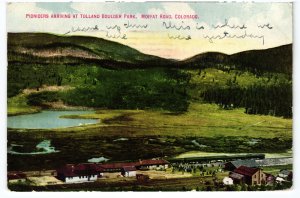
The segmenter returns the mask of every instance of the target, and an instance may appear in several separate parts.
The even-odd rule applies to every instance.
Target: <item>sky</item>
[[[175,2],[118,3],[114,2],[108,3],[88,3],[68,2],[52,3],[54,2],[34,3],[7,3],[7,32],[45,32],[59,34],[63,34],[67,36],[76,35],[83,35],[99,37],[121,43],[134,48],[144,53],[175,59],[185,59],[200,53],[211,51],[224,52],[222,53],[231,54],[242,51],[254,49],[265,49],[291,43],[293,42],[293,30],[292,17],[293,7],[292,3],[227,3],[205,2]],[[123,18],[115,19],[93,18],[81,18],[79,14],[88,15],[97,14],[101,16],[104,14],[120,14]],[[77,18],[51,18],[51,14],[77,14]],[[187,19],[175,19],[175,15],[179,16],[188,15],[197,16],[197,18]],[[151,19],[142,19],[140,15],[157,15],[157,18]],[[49,18],[36,18],[31,16],[39,14],[48,14]],[[171,15],[172,19],[160,19],[160,14]],[[125,18],[124,15],[136,15],[134,19]],[[87,31],[80,31],[87,27],[91,28],[98,27],[95,29],[90,29]],[[146,28],[137,28],[138,25],[144,26]],[[166,27],[175,25],[175,28]]]

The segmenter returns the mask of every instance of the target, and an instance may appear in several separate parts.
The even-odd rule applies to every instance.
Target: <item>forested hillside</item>
[[[8,97],[18,96],[23,90],[29,88],[38,90],[43,86],[53,85],[58,86],[67,86],[71,88],[63,91],[33,93],[26,96],[28,105],[47,107],[45,103],[59,101],[69,105],[116,109],[140,109],[157,108],[177,112],[187,111],[190,102],[217,103],[222,109],[245,108],[245,113],[292,117],[292,44],[264,50],[255,50],[229,55],[213,52],[204,53],[182,61],[169,60],[141,53],[133,48],[99,38],[76,36],[63,36],[40,33],[8,33]]]
[[[178,63],[181,67],[190,68],[216,68],[226,70],[233,70],[235,69],[245,71],[249,71],[257,74],[261,74],[265,72],[273,72],[284,73],[292,76],[292,44],[290,44],[264,50],[253,50],[241,52],[235,54],[229,55],[221,53],[215,52],[209,52],[201,54],[195,56],[179,62]]]

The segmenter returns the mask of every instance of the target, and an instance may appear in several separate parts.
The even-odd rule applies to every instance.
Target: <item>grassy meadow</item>
[[[34,107],[27,104],[27,100],[25,95],[23,94],[19,94],[19,95],[12,98],[9,98],[8,101],[7,112],[8,116],[17,115],[25,114],[36,113],[40,111],[42,109],[38,107]]]
[[[283,153],[292,147],[292,121],[289,119],[285,119],[272,116],[250,115],[243,113],[243,109],[227,110],[221,109],[217,105],[196,103],[192,103],[189,108],[188,112],[181,114],[174,114],[167,111],[151,110],[97,110],[95,114],[67,116],[73,118],[100,118],[101,122],[97,124],[91,125],[52,130],[44,130],[8,129],[8,145],[13,144],[19,144],[24,145],[24,149],[33,149],[37,143],[46,139],[51,140],[52,145],[61,152],[44,155],[34,155],[26,156],[8,155],[9,167],[12,170],[17,169],[32,170],[44,168],[55,168],[65,163],[74,163],[85,162],[90,158],[103,156],[113,161],[134,160],[142,158],[163,157],[174,157],[182,153],[190,151],[221,152],[230,152],[234,153],[243,152]],[[252,145],[253,138],[256,142]]]
[[[156,135],[192,137],[195,136],[205,137],[228,136],[243,136],[251,138],[275,138],[288,139],[292,138],[291,130],[292,128],[292,120],[280,118],[272,116],[258,115],[248,115],[243,112],[243,109],[225,110],[218,107],[218,105],[210,104],[192,103],[186,113],[176,114],[167,111],[149,110],[99,110],[94,114],[68,116],[64,116],[64,118],[98,118],[102,120],[98,125],[82,127],[80,128],[60,129],[57,131],[77,131],[75,130],[84,131],[86,127],[89,130],[95,128],[108,126],[125,127],[134,127],[147,128],[149,132],[141,131],[136,131],[127,136],[139,136]],[[104,136],[112,136],[116,135],[121,136],[125,134],[115,131],[116,133],[100,134]]]

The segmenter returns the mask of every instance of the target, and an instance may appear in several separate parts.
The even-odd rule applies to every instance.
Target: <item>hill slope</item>
[[[98,38],[82,36],[63,36],[41,33],[8,33],[8,97],[13,97],[28,88],[39,90],[42,86],[69,86],[75,88],[61,93],[45,93],[31,96],[27,98],[31,104],[40,106],[50,102],[62,101],[70,105],[81,106],[100,107],[114,109],[130,109],[161,108],[172,111],[187,111],[190,99],[219,104],[226,109],[241,107],[245,108],[246,113],[257,114],[264,114],[288,117],[292,117],[292,44],[264,50],[252,50],[229,55],[216,52],[203,53],[182,61],[175,61],[144,54],[128,46]],[[123,68],[116,70],[111,68]]]
[[[127,46],[100,38],[81,36],[60,36],[52,34],[42,33],[8,33],[8,58],[9,62],[40,63],[58,63],[62,64],[95,63],[101,63],[102,66],[115,66],[122,65],[122,67],[139,65],[139,67],[153,65],[168,65],[171,61],[158,57],[144,54],[134,49]]]
[[[196,68],[200,68],[217,67],[218,64],[228,65],[235,69],[255,71],[280,72],[292,74],[292,43],[287,45],[279,46],[280,47],[271,48],[263,50],[253,50],[241,52],[235,54],[229,55],[221,53],[215,52],[209,52],[197,55],[182,61],[178,63],[181,67]]]
[[[199,54],[187,59],[180,61],[171,60],[141,53],[137,50],[127,46],[100,38],[83,36],[62,36],[44,33],[8,33],[8,58],[9,62],[18,63],[57,63],[64,64],[93,63],[102,64],[100,66],[129,68],[134,67],[142,68],[145,67],[163,67],[196,68],[206,68],[213,67],[213,68],[226,66],[234,69],[247,70],[254,72],[260,71],[265,72],[280,72],[288,74],[292,74],[292,44],[285,45],[273,48],[262,50],[253,50],[241,52],[235,54],[229,55],[217,52],[210,52]]]

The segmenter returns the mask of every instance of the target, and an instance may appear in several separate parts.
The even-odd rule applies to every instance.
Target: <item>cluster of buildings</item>
[[[274,183],[291,182],[292,180],[293,175],[292,171],[286,170],[282,170],[275,176],[271,174],[263,172],[263,170],[259,168],[253,168],[244,166],[240,166],[240,167],[229,173],[229,177],[225,177],[222,182],[226,185],[240,184],[255,185],[273,185]]]
[[[252,168],[244,166],[240,166],[233,171],[229,173],[229,179],[227,179],[228,183],[226,184],[242,184],[244,183],[250,185],[257,185],[266,184],[267,180],[267,174],[262,171],[262,169],[258,168]]]
[[[58,169],[57,170],[57,178],[67,183],[75,183],[90,182],[95,181],[99,178],[103,177],[107,173],[119,173],[125,177],[135,177],[137,176],[141,178],[142,176],[136,174],[136,170],[155,169],[165,169],[169,167],[169,162],[163,159],[149,159],[147,160],[141,160],[134,162],[107,163],[104,164],[94,163],[70,164],[68,164]]]
[[[154,159],[140,160],[132,162],[99,163],[91,163],[67,164],[55,171],[55,175],[59,182],[70,183],[76,183],[91,182],[95,181],[99,178],[107,178],[111,173],[125,177],[136,177],[138,182],[143,182],[148,180],[150,176],[143,174],[137,174],[137,170],[150,170],[148,169],[161,170],[166,169],[170,166],[170,162],[159,158]],[[224,169],[229,171],[229,175],[222,180],[225,185],[241,184],[254,185],[271,185],[275,183],[287,182],[292,181],[293,174],[292,171],[286,170],[282,170],[275,176],[265,172],[264,173],[262,167],[292,164],[294,159],[290,158],[281,158],[267,159],[255,158],[253,159],[241,159],[218,164],[218,167],[223,167]],[[8,172],[8,181],[11,183],[22,182],[26,181],[26,174],[19,172]],[[197,165],[204,159],[194,159],[189,161],[171,162],[174,166],[180,164]],[[214,164],[217,162],[212,162],[210,163]]]
[[[292,171],[286,170],[282,170],[275,176],[271,174],[263,172],[263,169],[259,168],[262,167],[292,164],[293,161],[292,158],[271,158],[267,159],[259,159],[239,160],[228,162],[224,164],[224,169],[230,171],[228,177],[223,178],[223,183],[226,185],[238,184],[259,185],[272,185],[276,182],[279,183],[284,182],[288,182],[292,181],[293,175]]]

